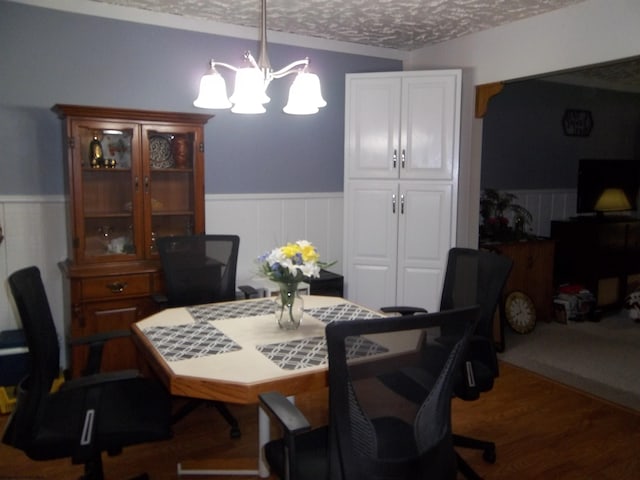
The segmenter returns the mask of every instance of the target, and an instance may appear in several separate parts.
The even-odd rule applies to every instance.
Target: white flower
[[[296,283],[302,281],[304,277],[319,277],[320,269],[330,265],[319,261],[319,253],[316,249],[309,241],[304,240],[300,240],[274,249],[258,258],[261,273],[272,280],[277,282]]]

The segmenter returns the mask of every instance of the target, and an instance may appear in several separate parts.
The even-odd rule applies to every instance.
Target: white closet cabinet
[[[388,305],[412,305],[437,310],[448,250],[454,245],[456,223],[460,109],[461,73],[457,70],[360,74],[349,74],[346,79],[345,184],[345,289],[347,298],[372,308]]]

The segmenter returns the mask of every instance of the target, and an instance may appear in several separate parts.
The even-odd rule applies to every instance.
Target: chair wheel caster
[[[484,461],[488,463],[493,464],[496,462],[497,457],[495,448],[490,448],[492,449],[485,449],[482,456]]]
[[[230,438],[235,439],[240,438],[241,436],[241,432],[239,428],[235,427],[232,427],[230,431]]]

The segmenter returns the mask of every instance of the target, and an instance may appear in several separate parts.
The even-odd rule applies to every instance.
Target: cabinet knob
[[[107,288],[113,293],[122,293],[125,289],[127,286],[127,282],[112,282],[114,283],[107,284]]]

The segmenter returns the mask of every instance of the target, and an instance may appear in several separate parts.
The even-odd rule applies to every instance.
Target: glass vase
[[[298,283],[278,283],[279,287],[279,294],[276,298],[275,316],[279,326],[281,329],[292,330],[299,328],[304,309],[304,303],[302,298],[298,292]]]

